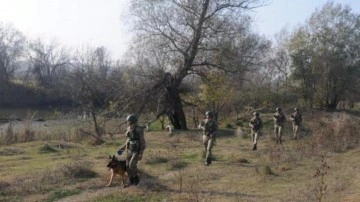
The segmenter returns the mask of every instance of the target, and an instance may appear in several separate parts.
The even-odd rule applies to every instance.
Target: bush
[[[92,165],[91,164],[90,162],[82,161],[75,161],[63,166],[61,169],[61,171],[64,176],[64,177],[73,178],[93,178],[97,176],[97,173],[91,170]]]
[[[357,134],[360,129],[360,120],[351,120],[345,116],[343,116],[338,119],[327,119],[329,120],[320,119],[320,121],[312,123],[311,127],[312,131],[312,139],[313,145],[318,151],[325,150],[335,152],[343,152],[358,145],[360,140],[360,136]]]
[[[47,144],[46,144],[39,149],[39,153],[54,153],[58,151],[56,149],[52,147]]]

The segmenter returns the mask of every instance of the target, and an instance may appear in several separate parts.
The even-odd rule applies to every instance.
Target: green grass
[[[64,198],[81,193],[81,190],[73,190],[63,189],[59,189],[61,190],[56,190],[50,194],[48,198],[45,200],[48,202],[50,202],[58,200]]]
[[[183,159],[188,162],[194,161],[198,161],[200,158],[200,157],[199,153],[188,153],[190,154],[185,154],[183,155]]]
[[[102,197],[98,197],[91,201],[98,202],[142,202],[146,201],[153,202],[161,201],[164,199],[163,197],[152,194],[146,196],[142,195],[138,195],[118,194],[112,194]]]
[[[358,201],[360,197],[360,175],[358,171],[360,167],[360,149],[357,145],[340,152],[334,152],[330,148],[318,147],[322,142],[316,142],[318,137],[322,137],[321,128],[312,126],[317,123],[305,123],[315,135],[309,135],[302,131],[302,139],[293,142],[288,134],[283,135],[285,140],[283,145],[277,145],[272,139],[272,130],[271,125],[264,129],[268,132],[258,140],[258,151],[251,151],[252,143],[249,136],[244,139],[244,135],[250,133],[244,128],[242,136],[234,135],[234,129],[220,128],[218,135],[217,142],[213,149],[214,161],[209,167],[203,165],[203,150],[201,132],[197,130],[179,131],[172,137],[167,136],[165,131],[152,131],[146,133],[147,148],[138,166],[141,173],[141,181],[139,187],[121,188],[119,176],[115,177],[112,188],[105,187],[111,174],[106,167],[110,155],[115,155],[118,148],[126,138],[122,133],[111,138],[107,137],[105,144],[97,146],[66,141],[36,141],[0,147],[0,201],[54,201],[63,199],[69,201],[141,201],[292,201],[297,198],[301,201],[317,201],[315,188],[319,188],[320,179],[313,177],[324,159],[329,166],[323,182],[328,187],[325,196],[325,201]],[[291,130],[287,124],[286,133]],[[354,128],[354,135],[360,128]],[[124,154],[118,158],[125,158]],[[354,117],[353,121],[359,121]]]

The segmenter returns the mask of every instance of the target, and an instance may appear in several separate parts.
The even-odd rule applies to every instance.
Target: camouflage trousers
[[[300,127],[299,124],[292,123],[294,124],[292,125],[294,138],[297,139],[298,137],[298,132]]]
[[[128,171],[127,171],[129,179],[130,179],[135,176],[137,176],[138,170],[137,166],[139,159],[139,155],[140,154],[131,152],[129,153],[128,153],[126,161],[128,169]]]
[[[215,137],[211,137],[206,135],[203,135],[203,144],[206,154],[206,159],[211,158],[212,154],[212,149],[214,145],[215,141]]]
[[[275,124],[274,126],[274,130],[275,138],[278,143],[280,142],[281,144],[282,132],[283,126],[281,125]]]
[[[254,131],[256,130],[251,130],[251,135],[252,141],[254,145],[257,144],[258,137],[262,134],[261,133],[259,130]]]

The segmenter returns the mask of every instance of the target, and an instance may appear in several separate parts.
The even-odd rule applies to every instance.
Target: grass
[[[62,189],[58,189],[60,190],[56,190],[50,194],[48,198],[45,200],[48,202],[56,201],[61,199],[64,198],[74,195],[80,194],[81,192],[81,190],[74,190]]]
[[[239,201],[360,201],[360,160],[360,147],[352,142],[359,141],[354,134],[358,134],[359,128],[359,121],[357,117],[350,117],[358,124],[349,126],[342,116],[337,116],[337,120],[317,122],[306,121],[306,131],[310,131],[317,136],[302,132],[302,138],[297,141],[291,140],[291,134],[290,123],[285,126],[283,145],[277,145],[272,139],[272,130],[271,125],[264,127],[264,135],[259,138],[257,151],[251,151],[252,145],[250,137],[244,137],[248,132],[247,128],[243,128],[243,135],[236,135],[236,129],[222,128],[218,134],[217,142],[213,149],[215,159],[210,167],[203,166],[203,147],[201,141],[201,132],[197,130],[179,131],[173,136],[168,136],[166,131],[151,131],[146,133],[147,148],[139,165],[141,173],[141,181],[138,187],[121,188],[119,176],[114,179],[112,188],[105,187],[111,174],[106,167],[109,155],[115,155],[118,148],[125,139],[124,134],[116,134],[110,137],[105,137],[107,143],[97,146],[75,142],[58,140],[46,140],[18,143],[0,147],[0,201],[79,201]],[[334,133],[323,130],[324,126],[331,127],[334,121],[338,123]],[[332,141],[336,141],[331,148],[331,141],[324,141],[325,131]],[[337,141],[338,135],[336,131],[347,134],[342,136],[341,141]],[[118,156],[119,160],[126,156]]]

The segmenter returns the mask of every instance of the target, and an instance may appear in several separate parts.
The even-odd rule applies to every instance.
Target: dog
[[[107,187],[110,187],[115,175],[120,175],[122,183],[123,186],[127,185],[125,184],[127,176],[127,169],[126,161],[124,160],[118,160],[113,154],[112,158],[110,155],[110,161],[107,166],[111,171],[111,175],[109,183],[108,182]]]

